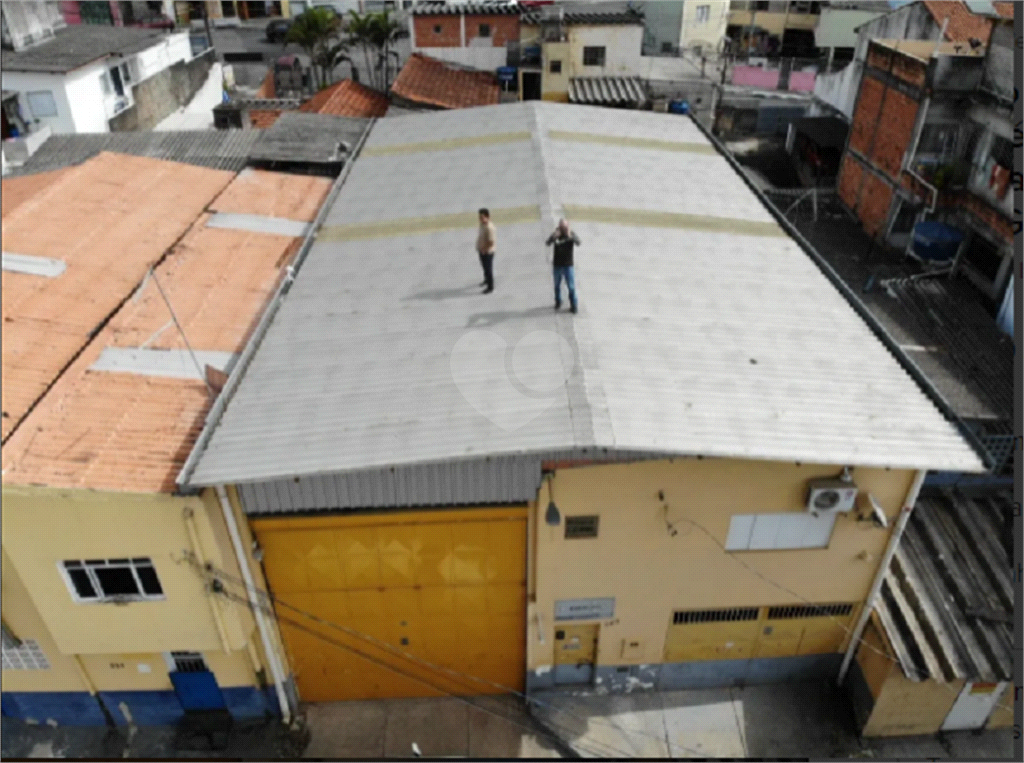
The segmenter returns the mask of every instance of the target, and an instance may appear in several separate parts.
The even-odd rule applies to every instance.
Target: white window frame
[[[100,78],[101,88],[103,92],[104,96],[114,96],[114,91],[108,70],[104,69]]]
[[[607,60],[607,46],[603,45],[595,45],[591,46],[584,46],[582,53],[582,65],[590,67],[602,67],[606,66]],[[600,50],[600,63],[593,64],[589,64],[586,62],[587,56],[587,52],[591,50]]]
[[[87,564],[87,560],[83,559],[60,560],[57,566],[74,601],[83,604],[94,604],[166,600],[166,594],[146,594],[136,567],[147,566],[151,567],[163,592],[163,584],[159,578],[159,574],[150,557],[127,558],[126,563],[111,564],[109,559],[95,560],[104,562],[104,564]],[[104,591],[99,579],[93,570],[101,568],[126,568],[130,569],[139,593],[129,594],[107,595]],[[99,595],[94,598],[84,598],[80,596],[66,566],[67,562],[78,562],[81,566],[73,569],[80,569],[85,571],[93,588]]]
[[[706,24],[710,19],[710,5],[705,4],[697,6],[696,11],[696,23],[701,24]]]
[[[36,91],[30,91],[26,93],[26,98],[33,117],[37,119],[58,117],[59,113],[53,92],[49,90],[40,90]],[[39,97],[46,96],[52,105],[52,113],[43,113],[39,111],[33,101],[33,97]]]
[[[724,546],[726,552],[820,549],[829,547],[837,515],[833,513],[816,516],[809,512],[779,512],[760,514],[738,514],[731,517],[728,533]]]

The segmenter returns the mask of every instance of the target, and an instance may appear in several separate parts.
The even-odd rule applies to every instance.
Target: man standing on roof
[[[485,287],[483,294],[494,292],[493,262],[496,242],[496,228],[490,220],[489,210],[485,207],[478,210],[480,224],[476,246],[485,278],[480,285]]]
[[[582,244],[576,232],[571,231],[566,220],[562,217],[559,221],[557,228],[546,241],[547,246],[554,245],[553,271],[555,296],[555,310],[561,308],[561,280],[565,280],[569,296],[571,313],[577,313],[577,299],[574,280],[574,262],[573,257],[574,247]]]

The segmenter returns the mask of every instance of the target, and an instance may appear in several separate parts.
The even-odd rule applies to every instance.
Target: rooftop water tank
[[[963,232],[946,224],[934,221],[923,221],[914,226],[912,249],[915,256],[928,263],[942,263],[952,261],[956,256],[958,250],[964,238]]]

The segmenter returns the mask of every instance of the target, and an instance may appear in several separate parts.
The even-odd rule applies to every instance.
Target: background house
[[[274,629],[247,608],[229,608],[214,600],[200,569],[207,563],[239,576],[231,526],[215,493],[175,495],[173,479],[230,363],[252,328],[331,181],[249,170],[241,174],[152,159],[103,153],[75,167],[3,181],[5,248],[4,266],[3,459],[3,715],[65,725],[169,725],[191,710],[223,709],[236,718],[258,718],[289,710]],[[70,224],[80,231],[72,244],[52,232]],[[46,316],[45,337],[38,328],[37,316]]]

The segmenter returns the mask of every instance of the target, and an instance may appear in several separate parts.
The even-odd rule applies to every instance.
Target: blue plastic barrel
[[[953,260],[964,238],[963,232],[946,224],[934,221],[925,221],[917,224],[914,229],[912,246],[914,254],[922,260],[930,262],[944,262]]]
[[[671,113],[684,115],[689,114],[690,108],[688,100],[672,100],[668,106],[668,111]]]

